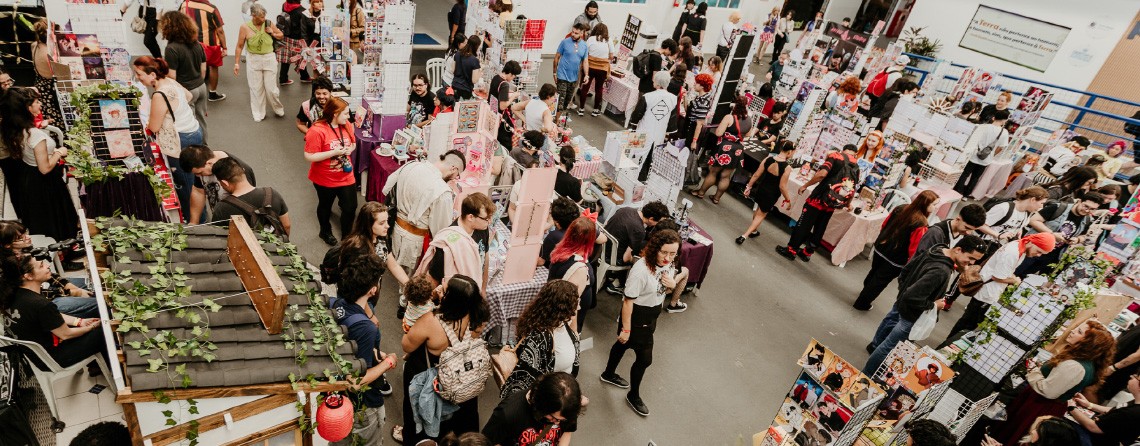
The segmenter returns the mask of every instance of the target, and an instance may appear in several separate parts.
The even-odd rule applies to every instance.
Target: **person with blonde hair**
[[[740,12],[734,12],[730,14],[727,22],[721,27],[720,34],[718,38],[717,48],[715,54],[723,60],[727,60],[732,46],[735,41],[736,37],[740,30],[739,23],[742,16]]]

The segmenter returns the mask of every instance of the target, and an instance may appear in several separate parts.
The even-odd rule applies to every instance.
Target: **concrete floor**
[[[749,224],[751,204],[730,194],[719,206],[699,199],[692,216],[716,241],[715,258],[699,296],[685,295],[690,310],[680,314],[662,314],[656,338],[655,361],[647,372],[641,395],[653,414],[645,419],[632,412],[624,401],[625,392],[597,381],[613,341],[620,304],[618,297],[602,293],[583,333],[593,348],[582,352],[579,383],[592,402],[580,420],[575,445],[645,445],[651,440],[661,445],[734,445],[739,435],[747,439],[766,428],[800,370],[795,362],[813,337],[859,367],[868,359],[863,348],[894,300],[895,286],[888,287],[872,312],[862,313],[850,308],[871,263],[863,256],[838,269],[823,252],[810,263],[788,261],[775,253],[772,247],[788,242],[788,219],[774,215],[760,227],[761,236],[738,246],[732,242]],[[292,240],[310,262],[319,262],[328,247],[318,239],[315,218],[315,191],[306,176],[309,166],[303,159],[303,138],[293,125],[299,104],[309,97],[310,85],[299,83],[281,87],[287,117],[252,122],[246,80],[222,69],[219,91],[229,95],[225,101],[209,103],[210,146],[239,156],[253,166],[262,186],[272,186],[287,200],[293,225]],[[397,295],[394,279],[386,279],[379,305],[385,351],[399,351],[402,332],[394,315]],[[597,146],[604,142],[604,132],[621,129],[614,116],[594,117],[577,118],[572,128]],[[401,391],[386,400],[389,427],[401,420]],[[480,413],[485,422],[499,399],[492,383],[482,397]],[[959,303],[930,338],[941,341],[965,304]],[[422,71],[422,61],[437,54],[417,52],[413,72]],[[619,366],[619,373],[627,377],[632,353]],[[421,2],[419,23],[428,20],[426,2]],[[403,379],[398,372],[389,372],[388,379],[398,386]]]

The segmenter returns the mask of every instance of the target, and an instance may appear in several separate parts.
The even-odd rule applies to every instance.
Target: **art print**
[[[468,133],[477,131],[479,120],[479,102],[465,102],[458,105],[458,121],[456,133]]]
[[[1136,243],[1140,234],[1140,226],[1130,220],[1123,220],[1114,227],[1105,238],[1099,249],[1100,252],[1110,255],[1118,259],[1129,259],[1136,250]]]
[[[860,373],[846,393],[840,397],[841,402],[848,407],[856,410],[868,403],[884,395],[886,391],[868,377]]]
[[[794,438],[794,443],[799,446],[826,446],[834,441],[834,436],[829,433],[820,423],[806,416],[806,419]]]
[[[119,100],[99,100],[100,115],[102,122],[103,129],[115,129],[130,128],[129,119],[125,100],[117,99]]]
[[[779,428],[787,432],[792,432],[802,424],[804,420],[804,413],[802,408],[794,401],[790,398],[786,398],[774,420],[774,426]]]
[[[838,401],[831,395],[824,395],[817,401],[816,405],[812,407],[811,414],[823,429],[830,433],[833,438],[837,437],[854,413],[849,409],[840,405]]]
[[[804,372],[800,376],[789,393],[788,398],[798,404],[801,408],[805,410],[811,407],[818,399],[823,392],[822,388],[811,376]]]
[[[342,84],[347,82],[347,66],[346,62],[339,61],[329,62],[329,80],[335,84]]]
[[[816,378],[820,378],[827,367],[833,361],[834,353],[813,338],[807,349],[801,357],[798,362],[810,375]]]
[[[769,427],[763,439],[759,444],[762,446],[780,446],[784,444],[787,436],[791,434],[775,427]]]
[[[83,57],[82,60],[86,79],[106,79],[106,71],[102,57],[98,56],[99,57]]]
[[[920,355],[915,345],[909,342],[904,342],[899,344],[891,351],[883,362],[884,366],[873,377],[877,381],[884,384],[890,389],[894,389],[902,385],[906,373],[912,368]]]
[[[129,130],[114,130],[105,132],[105,136],[108,147],[108,151],[110,158],[115,159],[125,158],[134,154],[135,152]]]
[[[61,57],[59,60],[61,64],[65,64],[68,67],[70,79],[74,80],[84,80],[86,79],[84,63],[82,57]]]
[[[846,392],[858,374],[858,370],[841,358],[836,356],[825,372],[820,382],[829,390],[834,393],[839,394]]]
[[[906,386],[916,394],[931,388],[936,384],[950,380],[956,373],[939,360],[927,354],[922,354],[916,361],[914,365],[907,374],[905,380]]]
[[[889,397],[885,399],[879,407],[878,413],[878,417],[890,421],[896,421],[912,411],[916,402],[915,396],[905,387],[899,387],[893,391]]]

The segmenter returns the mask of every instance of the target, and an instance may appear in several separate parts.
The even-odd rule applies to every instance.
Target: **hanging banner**
[[[1039,20],[983,5],[979,5],[974,17],[960,41],[959,46],[1044,73],[1070,32],[1070,28]]]

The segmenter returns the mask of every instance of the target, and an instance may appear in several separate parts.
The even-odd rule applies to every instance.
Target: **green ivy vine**
[[[123,179],[128,173],[141,172],[147,178],[157,199],[160,203],[174,191],[151,165],[133,168],[123,165],[108,165],[93,155],[92,150],[93,146],[90,116],[91,112],[90,101],[95,98],[108,97],[112,99],[127,98],[136,109],[140,106],[139,98],[143,93],[134,85],[121,85],[109,83],[79,87],[72,92],[70,103],[76,110],[77,117],[67,134],[63,143],[69,147],[69,154],[64,158],[71,170],[71,174],[84,184],[90,184]]]

